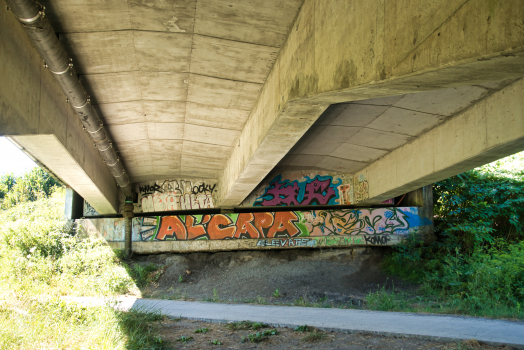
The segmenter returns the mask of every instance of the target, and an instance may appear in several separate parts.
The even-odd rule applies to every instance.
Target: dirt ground
[[[401,349],[405,350],[416,349],[429,350],[433,349],[482,350],[508,350],[516,348],[505,346],[493,346],[473,340],[459,341],[448,341],[399,336],[386,336],[367,333],[346,333],[315,330],[308,332],[299,332],[289,328],[262,328],[258,330],[231,330],[226,324],[212,323],[179,319],[166,319],[160,323],[160,337],[175,349],[298,349],[348,349],[352,350],[369,349]],[[265,337],[258,343],[247,340],[242,342],[243,337],[265,331],[271,331],[277,329],[278,334]],[[205,333],[195,333],[196,329],[208,328]],[[185,342],[181,340],[186,339],[193,338]],[[316,336],[309,336],[316,333]]]
[[[357,247],[348,249],[280,250],[179,254],[168,254],[141,256],[134,257],[135,263],[142,264],[152,263],[165,267],[158,280],[140,291],[143,297],[172,299],[218,301],[244,303],[291,304],[318,303],[323,306],[340,307],[346,305],[357,307],[362,304],[365,297],[370,291],[375,291],[385,285],[390,289],[394,284],[395,290],[414,290],[414,286],[382,272],[380,266],[384,255],[390,253],[389,248],[374,247],[368,248]]]

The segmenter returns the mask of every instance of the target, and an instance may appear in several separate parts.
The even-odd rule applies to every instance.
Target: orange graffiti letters
[[[235,226],[227,227],[233,223],[231,219],[227,215],[219,214],[215,214],[211,219],[208,226],[208,233],[210,239],[220,239],[233,238],[236,228]]]
[[[160,228],[156,237],[157,240],[165,240],[167,236],[167,238],[176,238],[176,240],[185,240],[187,237],[187,232],[185,227],[181,220],[176,216],[166,216],[161,219],[161,223]]]
[[[238,217],[236,226],[237,230],[235,234],[235,238],[260,238],[260,232],[253,226],[252,222],[255,218],[252,213],[241,213]]]
[[[275,222],[270,228],[267,234],[267,238],[286,237],[292,237],[296,235],[301,231],[292,223],[298,221],[298,217],[292,212],[275,212]]]

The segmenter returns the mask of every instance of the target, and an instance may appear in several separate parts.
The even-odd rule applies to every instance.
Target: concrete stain
[[[299,74],[291,88],[290,88],[288,100],[314,93],[318,92],[318,83],[319,79],[317,73],[309,75]]]
[[[379,80],[384,80],[388,77],[387,76],[386,70],[384,65],[380,60],[377,64],[377,68],[376,69],[378,73],[379,71]]]
[[[354,63],[353,60],[349,61],[344,59],[338,66],[334,77],[334,81],[337,87],[337,88],[344,89],[349,87],[351,83],[355,83],[357,79],[357,68]]]
[[[489,8],[489,12],[491,16],[492,15],[494,14],[496,10],[499,5],[499,0],[489,0],[488,4]]]
[[[177,17],[173,16],[170,20],[162,24],[166,27],[166,28],[168,31],[173,32],[187,32],[184,30],[180,29],[176,22],[178,19]]]

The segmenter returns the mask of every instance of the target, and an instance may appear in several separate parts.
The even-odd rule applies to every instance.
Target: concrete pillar
[[[65,205],[64,216],[66,220],[73,220],[80,219],[83,215],[83,207],[84,199],[75,191],[71,187],[67,187],[66,192]]]
[[[125,249],[124,251],[126,259],[130,257],[132,253],[132,220],[134,215],[133,212],[134,206],[132,202],[126,200],[126,202],[123,207],[123,214],[125,222]]]

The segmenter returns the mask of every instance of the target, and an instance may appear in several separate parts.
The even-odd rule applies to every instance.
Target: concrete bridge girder
[[[279,162],[311,127],[317,119],[330,104],[422,92],[520,78],[524,75],[524,33],[508,29],[512,22],[517,28],[524,13],[524,3],[518,1],[500,2],[494,7],[489,1],[474,2],[450,1],[429,4],[423,1],[414,3],[377,1],[351,2],[306,0],[269,75],[239,139],[239,146],[234,149],[220,180],[221,205],[235,205],[242,201]],[[418,187],[481,164],[477,162],[467,163],[467,158],[449,157],[464,165],[417,182]],[[477,156],[487,162],[523,149],[517,141],[521,136],[514,135],[512,146],[498,148],[506,151]],[[400,177],[392,177],[400,182],[390,187],[398,186],[402,190],[384,192],[378,184],[370,195],[377,202],[395,193],[409,191],[413,186],[404,186]],[[462,153],[459,149],[464,143],[452,138],[439,140],[448,151]],[[373,169],[382,168],[382,173],[387,173],[391,166],[390,158],[373,162]],[[423,155],[410,152],[411,162],[418,162]],[[499,114],[500,119],[515,120],[513,116]],[[513,94],[517,104],[523,98]],[[370,180],[369,188],[375,188],[374,180]],[[500,140],[507,139],[501,135]]]
[[[110,130],[133,182],[154,181],[188,176],[218,182],[217,191],[213,196],[214,207],[238,207],[273,169],[347,172],[367,185],[368,192],[358,205],[373,204],[522,149],[522,82],[516,81],[524,76],[524,34],[521,29],[524,3],[518,0],[500,2],[447,0],[439,2],[306,0],[290,2],[272,23],[266,10],[255,31],[237,23],[238,33],[226,33],[221,25],[198,15],[209,10],[202,8],[179,15],[181,21],[159,22],[160,10],[138,9],[148,16],[123,18],[112,24],[99,17],[102,32],[91,33],[90,24],[73,22],[80,9],[66,4],[48,4],[62,9],[51,13],[55,22],[65,25],[60,41],[79,52],[81,77],[98,99],[98,108],[108,116]],[[10,137],[84,197],[101,215],[119,212],[118,188],[49,72],[45,68],[19,24],[5,8],[0,5],[0,60],[5,63],[0,73],[0,134]],[[411,110],[427,122],[415,127],[404,120],[405,128],[389,129],[376,124],[387,119],[362,112],[338,124],[329,115],[339,102],[343,107],[373,105],[372,100],[394,96],[421,96],[410,105],[394,98],[375,107],[391,112]],[[333,147],[317,147],[312,155],[316,130],[331,136]],[[451,94],[464,88],[464,103],[449,112],[451,101],[441,97]],[[220,7],[220,1],[209,0],[205,3],[230,22],[236,18]],[[127,50],[124,60],[113,59],[111,48],[120,42]],[[165,65],[169,72],[157,71],[169,51],[182,63]],[[172,39],[184,45],[171,52],[164,47]],[[256,17],[256,6],[237,3],[241,8]],[[155,54],[155,45],[162,44],[162,51],[149,63],[145,58]],[[351,128],[353,135],[344,139],[340,134],[343,127]],[[114,0],[115,9],[127,8],[122,0]],[[383,144],[364,144],[362,140],[381,139]],[[119,80],[113,87],[122,91],[111,90],[110,78]],[[110,45],[98,48],[97,40],[107,41]],[[260,34],[272,24],[268,37]],[[443,107],[439,109],[426,108],[430,103]],[[253,62],[253,69],[246,69],[245,62]],[[396,119],[390,115],[388,121],[392,126]],[[218,38],[211,37],[216,26]],[[388,136],[398,141],[386,143]],[[82,45],[78,40],[93,40]],[[128,93],[134,101],[124,100]],[[129,52],[126,45],[136,45]],[[471,129],[477,137],[468,136]],[[113,24],[122,30],[114,31]]]
[[[10,137],[16,144],[60,178],[94,206],[103,214],[117,213],[119,205],[117,186],[89,137],[83,128],[55,79],[43,66],[43,62],[20,25],[4,4],[0,8],[0,60],[2,64],[0,71],[0,135]]]

